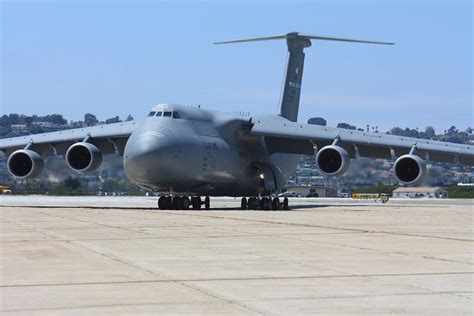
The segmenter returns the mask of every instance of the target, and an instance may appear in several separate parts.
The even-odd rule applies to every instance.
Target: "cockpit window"
[[[173,112],[173,118],[179,119],[180,117],[179,113],[177,112]]]
[[[166,117],[171,117],[172,116],[172,112],[171,112],[165,111],[167,112],[164,112],[163,116]]]
[[[161,117],[163,112],[162,111],[158,111],[157,113],[156,111],[156,117]]]
[[[151,111],[148,116],[151,117],[155,116],[156,112],[155,111]]]

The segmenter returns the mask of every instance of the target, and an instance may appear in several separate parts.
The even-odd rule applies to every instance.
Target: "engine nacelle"
[[[316,157],[316,161],[319,168],[324,174],[332,176],[337,176],[345,173],[350,166],[350,157],[347,151],[343,148],[339,146],[335,145],[328,145],[319,150]]]
[[[94,145],[90,143],[84,142],[79,142],[70,146],[65,155],[66,162],[70,168],[79,173],[91,172],[97,169],[101,165],[102,161],[102,154],[98,148]]]
[[[36,152],[28,149],[22,149],[14,152],[10,155],[7,161],[7,166],[8,170],[15,178],[20,179],[27,179],[37,177],[41,173],[44,168],[44,161],[40,155]]]
[[[411,154],[407,154],[400,157],[395,161],[394,168],[395,175],[400,182],[407,185],[417,185],[421,183],[424,179],[427,173],[426,163],[423,159],[416,155]]]

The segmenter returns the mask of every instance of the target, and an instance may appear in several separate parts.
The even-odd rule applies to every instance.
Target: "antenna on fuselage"
[[[292,32],[287,34],[265,37],[260,37],[227,41],[217,42],[213,44],[225,44],[260,41],[286,39],[288,50],[288,55],[285,76],[281,94],[279,110],[279,115],[286,118],[291,121],[297,121],[298,114],[304,63],[304,49],[311,46],[311,39],[316,40],[323,40],[347,42],[373,44],[393,45],[394,43],[375,41],[322,36],[314,35],[301,34],[297,32]]]

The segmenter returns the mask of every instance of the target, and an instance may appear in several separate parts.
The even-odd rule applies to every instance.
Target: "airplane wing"
[[[45,157],[55,155],[64,155],[68,148],[76,142],[84,140],[87,136],[91,137],[88,141],[96,146],[100,149],[102,154],[113,154],[117,151],[121,156],[128,138],[135,128],[137,123],[133,121],[124,122],[102,125],[53,132],[30,135],[10,138],[0,139],[0,150],[8,156],[16,150],[21,149],[31,143],[30,149]]]
[[[453,163],[457,162],[468,165],[474,165],[474,146],[422,139],[391,135],[380,133],[375,133],[344,129],[293,122],[285,120],[261,119],[252,120],[251,134],[265,136],[265,140],[269,153],[283,152],[282,153],[312,154],[314,144],[318,149],[331,144],[338,136],[340,140],[340,146],[344,147],[352,158],[363,157],[390,159],[408,154],[411,148],[416,145],[416,154],[427,161],[432,161]]]

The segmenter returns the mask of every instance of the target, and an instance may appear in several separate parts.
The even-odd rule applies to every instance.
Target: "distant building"
[[[15,124],[11,125],[11,127],[12,131],[17,132],[26,132],[28,131],[27,126],[28,125],[22,124]]]
[[[315,197],[333,197],[336,195],[335,191],[331,188],[325,186],[305,185],[290,185],[288,186],[287,187],[287,191],[292,191],[305,197],[310,194]]]
[[[466,187],[474,187],[474,183],[458,183],[457,186]]]
[[[393,198],[448,198],[448,192],[444,189],[440,187],[401,187],[393,190]]]
[[[64,130],[70,128],[68,125],[62,125],[56,124],[49,122],[34,122],[31,124],[39,127],[42,128],[43,132],[51,132],[55,131]]]

